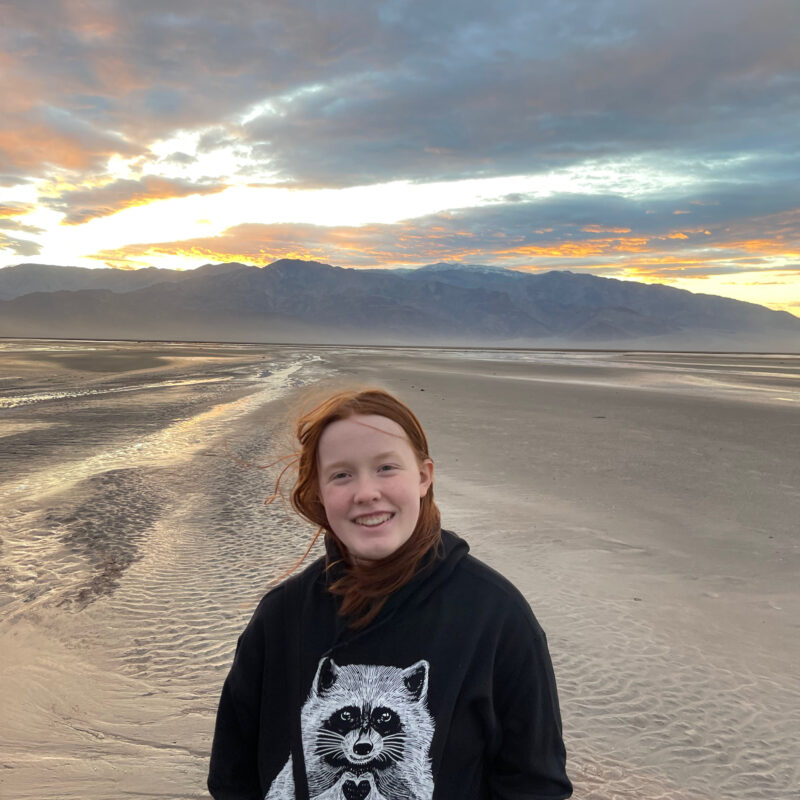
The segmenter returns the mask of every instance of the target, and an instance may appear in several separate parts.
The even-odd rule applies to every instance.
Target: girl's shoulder
[[[513,583],[506,577],[494,568],[469,553],[463,559],[460,566],[464,582],[471,582],[484,591],[489,592],[498,598],[506,598],[509,602],[527,605],[525,598]]]
[[[463,558],[458,570],[457,580],[460,591],[465,598],[472,598],[471,602],[478,604],[483,608],[491,608],[496,617],[504,619],[514,627],[518,625],[531,628],[535,634],[542,636],[543,632],[532,610],[529,602],[519,589],[507,578],[495,569],[477,558],[470,554]]]

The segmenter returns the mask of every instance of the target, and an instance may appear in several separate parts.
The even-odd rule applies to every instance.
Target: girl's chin
[[[410,538],[411,532],[406,535],[396,527],[397,517],[395,516],[377,526],[362,526],[352,522],[340,533],[334,533],[338,542],[345,548],[351,558],[361,564],[379,561],[393,555]]]
[[[402,544],[395,541],[386,541],[384,542],[374,542],[371,546],[351,548],[350,552],[353,558],[363,565],[367,565],[384,559],[392,555],[400,548]]]

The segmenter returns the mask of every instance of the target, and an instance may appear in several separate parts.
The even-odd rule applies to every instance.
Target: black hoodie
[[[545,637],[524,598],[506,579],[470,555],[465,541],[444,530],[439,554],[406,585],[391,596],[373,622],[361,630],[352,630],[337,612],[338,599],[326,589],[331,577],[323,557],[264,596],[238,643],[235,659],[221,693],[207,786],[216,800],[562,800],[573,792],[566,771],[556,687]]]

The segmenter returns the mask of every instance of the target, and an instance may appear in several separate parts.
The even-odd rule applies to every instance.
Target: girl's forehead
[[[402,427],[395,421],[380,415],[355,415],[339,420],[330,424],[324,429],[322,437],[329,433],[328,439],[346,439],[354,437],[367,437],[372,432],[408,441],[408,437]]]
[[[317,458],[328,460],[342,450],[356,449],[373,445],[389,449],[407,447],[411,448],[410,442],[402,427],[391,419],[378,415],[355,415],[331,423],[323,431],[319,441]]]

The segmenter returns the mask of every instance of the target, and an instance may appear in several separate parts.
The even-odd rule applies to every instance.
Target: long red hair
[[[349,619],[352,627],[362,627],[374,619],[390,595],[409,582],[420,567],[427,553],[433,554],[441,539],[440,513],[434,501],[432,484],[422,499],[417,523],[409,539],[391,555],[365,566],[354,560],[332,530],[321,502],[317,459],[320,437],[327,426],[336,421],[359,415],[378,415],[394,421],[403,429],[419,463],[430,458],[425,433],[417,417],[403,402],[382,389],[370,388],[337,392],[298,418],[295,431],[300,447],[296,462],[297,478],[291,493],[291,503],[297,513],[315,525],[325,533],[326,541],[333,539],[342,556],[343,568],[340,576],[329,586],[329,590],[342,598],[340,613]]]

